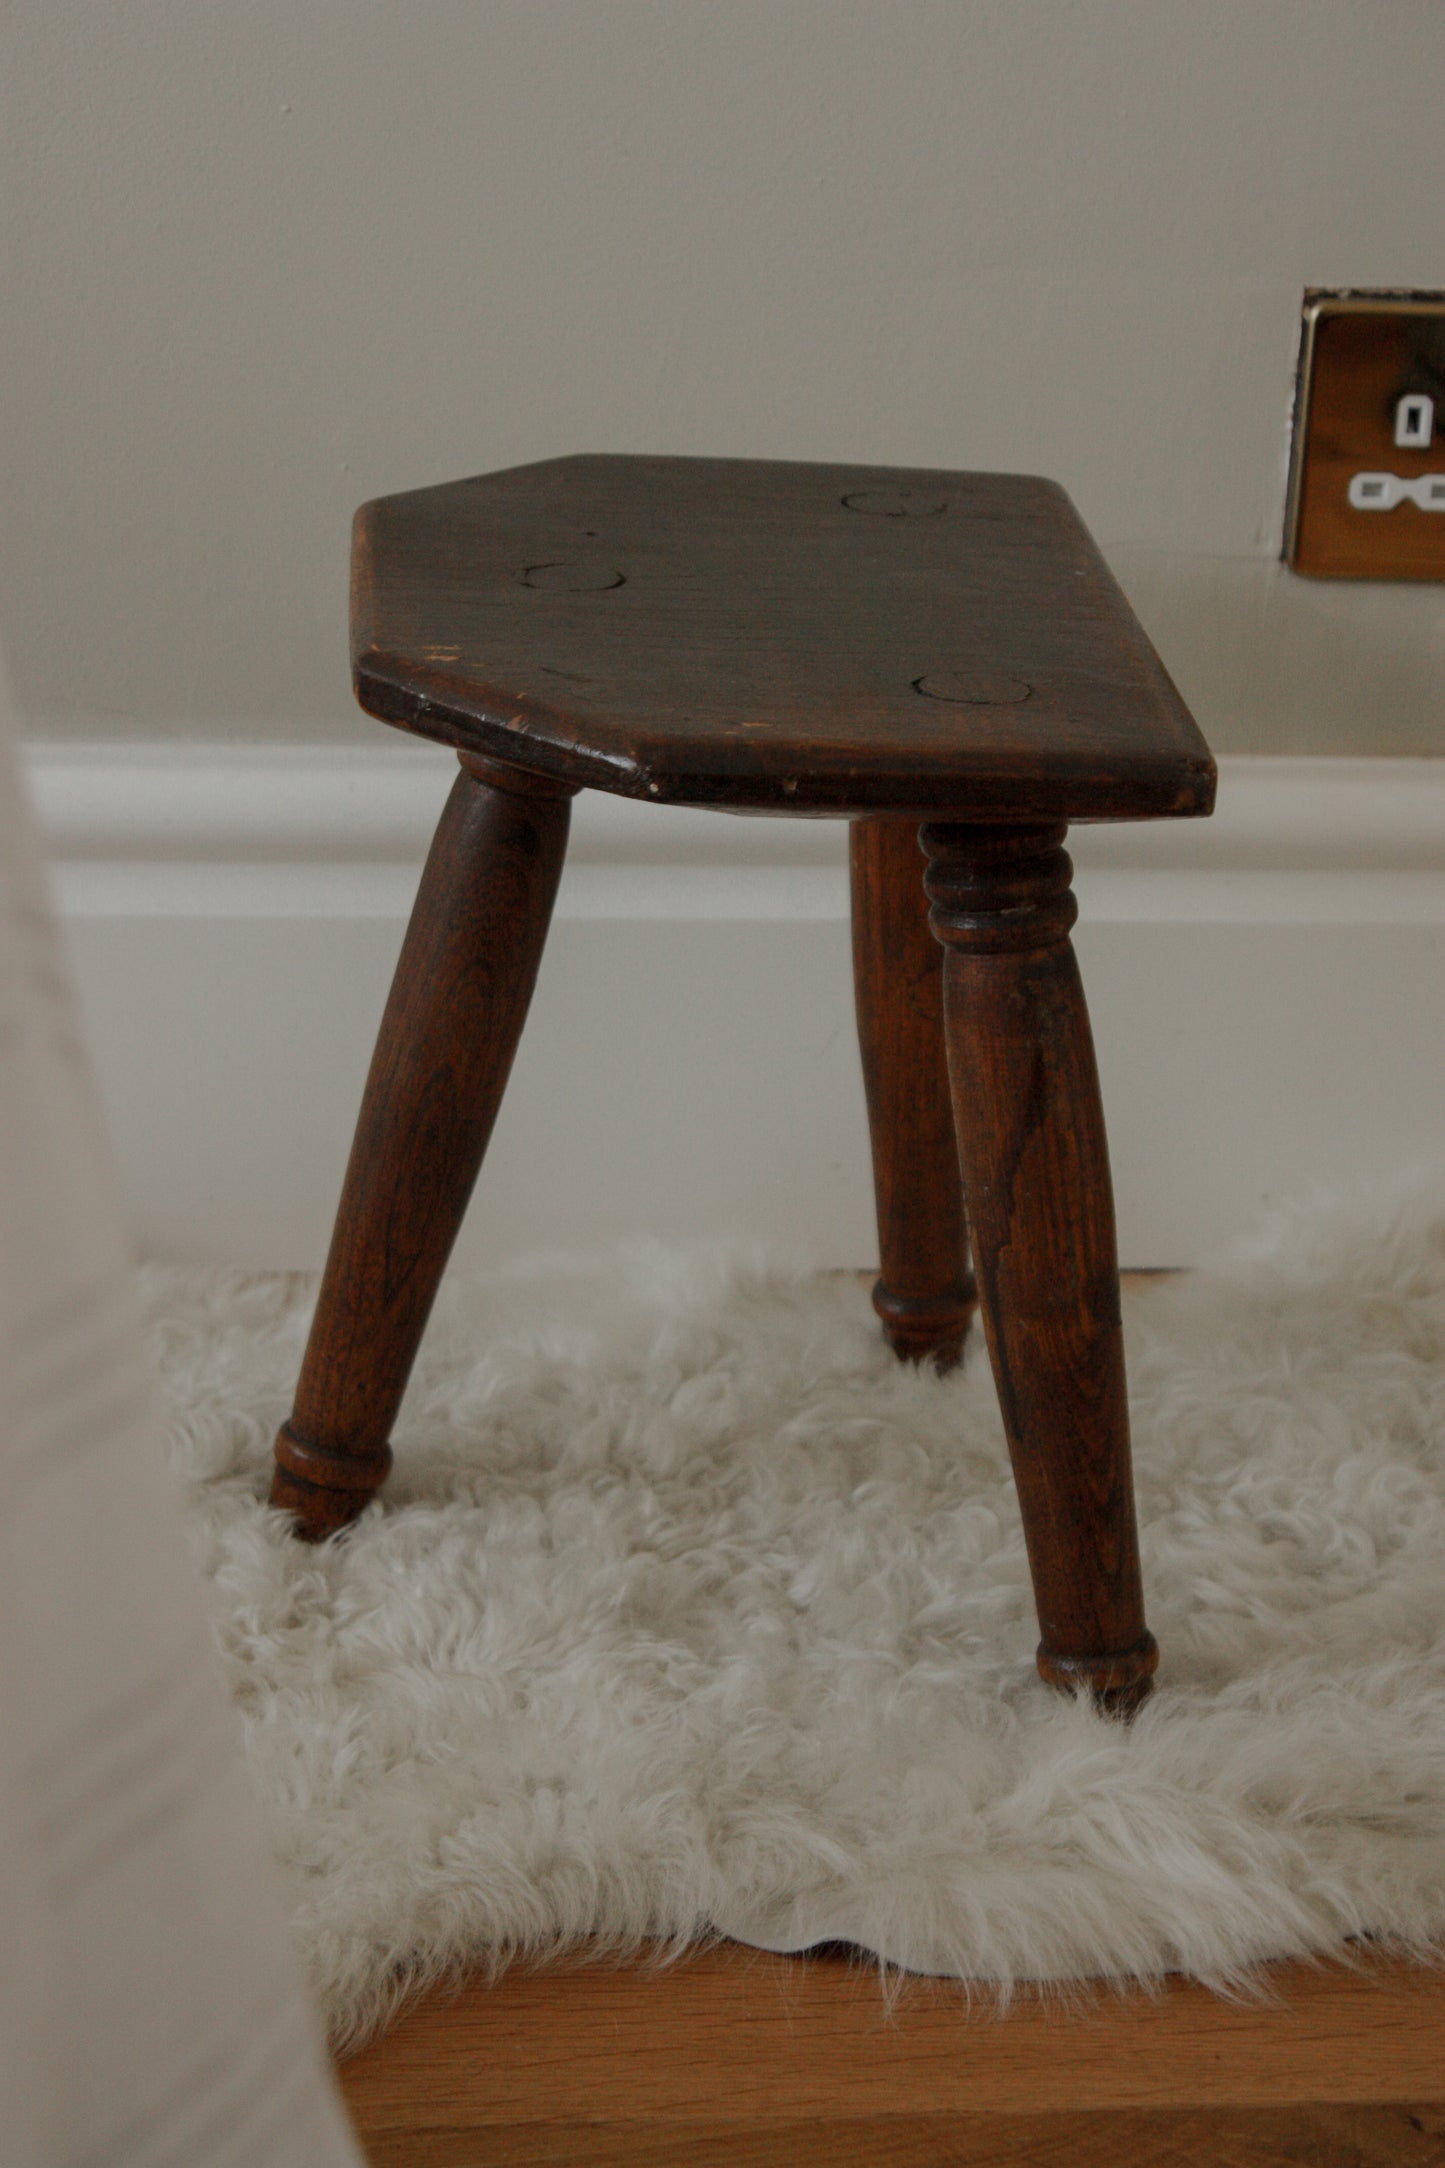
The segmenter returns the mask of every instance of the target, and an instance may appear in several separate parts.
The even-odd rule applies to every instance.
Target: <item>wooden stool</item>
[[[1040,1672],[1126,1710],[1145,1694],[1158,1654],[1144,1621],[1134,1516],[1111,1187],[1091,1032],[1068,930],[1077,914],[1063,842],[1068,821],[1207,814],[1216,782],[1209,751],[1063,491],[1033,477],[724,460],[604,456],[556,460],[371,502],[356,515],[351,628],[356,695],[368,713],[456,747],[461,764],[425,868],[374,1054],[293,1413],[277,1437],[273,1498],[315,1539],[353,1520],[388,1474],[392,1422],[493,1125],[526,1013],[562,868],[571,796],[586,786],[658,803],[851,818],[855,976],[880,1228],[879,1315],[900,1357],[956,1358],[974,1302],[967,1228],[1024,1523],[1041,1630]]]

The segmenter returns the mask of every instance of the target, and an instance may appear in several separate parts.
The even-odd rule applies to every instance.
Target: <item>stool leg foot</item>
[[[1112,1196],[1097,1074],[1084,996],[1068,933],[1076,913],[1062,827],[1007,828],[947,823],[922,829],[934,931],[945,948],[945,1008],[950,1074],[960,1121],[960,1146],[983,1316],[1020,1500],[1041,1632],[1039,1671],[1052,1685],[1084,1685],[1107,1708],[1129,1713],[1147,1694],[1158,1653],[1144,1620],[1132,1483]]]
[[[957,1363],[977,1300],[968,1261],[968,1242],[944,1039],[942,954],[930,931],[916,823],[904,818],[872,818],[851,823],[850,856],[855,1001],[871,1139],[881,1265],[872,1300],[899,1359],[918,1361],[930,1356],[941,1369]]]
[[[495,769],[485,782],[464,768],[452,788],[427,861],[373,1055],[327,1261],[290,1420],[278,1433],[271,1502],[295,1514],[298,1534],[315,1541],[344,1526],[361,1511],[390,1468],[389,1432],[491,1132],[532,993],[565,852],[570,793],[532,788],[527,777],[497,788]]]

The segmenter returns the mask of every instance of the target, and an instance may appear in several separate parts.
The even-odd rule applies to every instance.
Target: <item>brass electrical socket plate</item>
[[[1355,509],[1348,500],[1349,484],[1357,473],[1388,473],[1412,482],[1427,474],[1445,474],[1445,293],[1372,293],[1354,291],[1305,294],[1283,557],[1294,570],[1311,576],[1379,580],[1445,580],[1445,512],[1425,510],[1408,498],[1385,511]],[[1402,393],[1422,390],[1435,400],[1435,435],[1431,448],[1404,448],[1394,442],[1395,407]]]

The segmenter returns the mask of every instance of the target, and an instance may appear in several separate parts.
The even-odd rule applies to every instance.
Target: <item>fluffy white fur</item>
[[[1045,1690],[1033,1672],[1034,1621],[1017,1508],[984,1351],[948,1381],[894,1363],[858,1282],[714,1250],[643,1246],[445,1287],[396,1437],[397,1468],[382,1502],[344,1540],[306,1550],[263,1505],[271,1435],[288,1404],[313,1290],[308,1282],[149,1268],[142,1284],[221,1644],[307,1956],[338,2040],[357,2040],[422,1981],[580,1939],[688,1941],[712,1930],[784,1949],[841,1938],[907,1967],[990,1982],[1183,1971],[1225,1983],[1262,1958],[1332,1949],[1365,1934],[1427,1953],[1445,1941],[1445,1186],[1417,1181],[1388,1195],[1299,1209],[1201,1275],[1133,1297],[1126,1309],[1148,1610],[1164,1652],[1157,1694],[1131,1729]]]

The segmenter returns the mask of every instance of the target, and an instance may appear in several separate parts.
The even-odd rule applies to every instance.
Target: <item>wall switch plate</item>
[[[1445,580],[1445,294],[1350,291],[1305,294],[1283,556],[1296,571],[1314,576],[1382,580]]]

